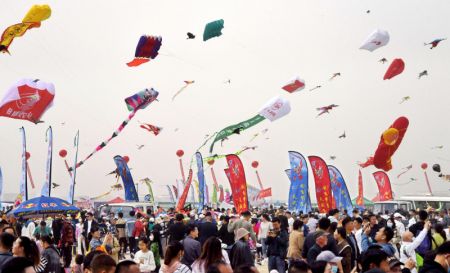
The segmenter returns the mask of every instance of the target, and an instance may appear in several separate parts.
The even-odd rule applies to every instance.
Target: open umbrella
[[[61,214],[73,214],[78,212],[80,209],[72,205],[66,201],[59,198],[53,197],[40,196],[26,201],[22,203],[15,209],[10,212],[12,214],[16,217],[22,217],[26,218],[37,217]]]

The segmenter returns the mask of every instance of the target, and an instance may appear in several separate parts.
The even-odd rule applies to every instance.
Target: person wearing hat
[[[318,255],[323,251],[326,246],[328,242],[328,234],[322,230],[318,230],[314,235],[315,243],[308,251],[307,256],[307,261],[310,265],[311,264],[315,261]]]
[[[389,265],[390,269],[389,273],[408,273],[413,272],[412,270],[414,269],[415,271],[415,262],[410,259],[409,259],[404,263],[400,262],[397,258],[393,257],[389,257],[388,260]]]
[[[329,264],[331,268],[331,272],[345,272],[343,269],[341,261],[342,261],[342,257],[337,256],[332,252],[328,250],[324,250],[326,251],[323,251],[317,256],[316,261],[324,261],[328,263]]]
[[[406,218],[401,214],[397,212],[393,214],[393,216],[396,228],[397,228],[397,231],[400,236],[401,237],[405,231],[406,230],[404,225],[402,221],[406,220]]]
[[[235,243],[232,247],[230,253],[230,257],[229,255],[231,265],[234,270],[239,266],[245,265],[250,266],[254,266],[254,260],[250,248],[248,244],[249,234],[248,230],[244,228],[239,228],[236,232]]]
[[[251,239],[252,237],[253,242],[257,242],[256,234],[254,233],[252,225],[250,221],[251,221],[251,214],[249,211],[245,211],[241,213],[242,219],[236,220],[236,221],[232,218],[229,223],[228,226],[228,232],[231,232],[235,234],[239,228],[244,228],[249,232]]]

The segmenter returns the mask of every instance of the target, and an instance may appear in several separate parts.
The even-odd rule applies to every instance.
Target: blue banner
[[[311,208],[308,195],[308,172],[307,163],[304,157],[300,153],[292,151],[288,151],[289,155],[290,163],[291,167],[289,176],[291,181],[290,189],[289,194],[289,200],[288,207],[290,211],[300,212],[301,211],[304,213],[308,212]]]
[[[197,167],[198,171],[197,174],[199,182],[199,198],[198,207],[199,211],[203,209],[203,208],[206,203],[205,192],[206,194],[205,187],[205,179],[203,165],[203,161],[201,153],[197,152],[196,155]]]
[[[352,216],[353,205],[352,204],[348,189],[342,175],[336,167],[328,165],[329,174],[330,178],[332,193],[336,204],[336,208],[340,210],[346,209],[349,216]]]
[[[134,201],[138,202],[139,200],[138,195],[136,191],[135,185],[129,169],[126,162],[125,161],[120,155],[114,157],[114,160],[116,164],[119,175],[121,176],[124,187],[125,193],[125,200],[128,201]]]
[[[312,212],[312,208],[310,196],[309,189],[307,192],[306,211],[304,211],[302,212],[307,213]],[[291,180],[291,169],[286,169],[285,172],[289,179]]]

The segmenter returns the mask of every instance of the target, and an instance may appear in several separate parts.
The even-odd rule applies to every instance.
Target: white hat
[[[317,256],[316,261],[323,261],[336,263],[342,260],[342,257],[337,256],[332,252],[328,250],[324,251],[323,251]]]
[[[149,220],[150,222],[154,222],[155,220],[152,216]]]
[[[242,238],[248,234],[250,233],[244,228],[239,228],[236,233],[235,240],[236,241],[240,240]]]

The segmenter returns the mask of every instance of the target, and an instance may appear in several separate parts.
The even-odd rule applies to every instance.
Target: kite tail
[[[176,92],[172,98],[172,100],[173,102],[175,98],[185,89],[186,89],[189,84],[187,84],[184,86]]]

